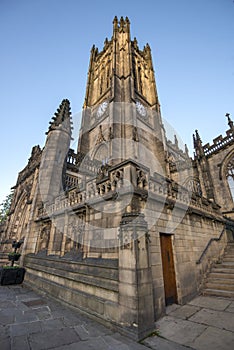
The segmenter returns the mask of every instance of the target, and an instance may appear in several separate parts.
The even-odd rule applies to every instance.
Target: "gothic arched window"
[[[142,75],[141,68],[142,67],[138,66],[138,79],[139,85],[138,83],[139,87],[139,91],[142,95],[142,87],[143,89],[142,80]]]
[[[96,160],[102,163],[103,164],[107,163],[108,159],[108,149],[106,145],[104,144],[103,144],[99,146],[95,153],[94,158]]]
[[[229,186],[232,196],[233,200],[234,200],[234,154],[230,159],[226,167],[226,176]]]
[[[102,95],[103,89],[103,76],[101,76],[100,79],[100,95]]]

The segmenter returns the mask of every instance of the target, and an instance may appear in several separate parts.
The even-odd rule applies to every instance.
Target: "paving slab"
[[[5,326],[1,325],[0,326],[0,339],[2,339],[4,337],[9,336],[9,327],[4,325]]]
[[[16,300],[26,302],[31,302],[37,300],[38,300],[38,295],[37,295],[34,293],[25,293],[21,294],[17,295],[17,296]]]
[[[54,330],[47,330],[42,333],[42,332],[34,334],[29,335],[29,342],[31,349],[36,350],[45,350],[58,347],[62,345],[66,345],[78,342],[80,339],[78,335],[73,329],[67,328],[66,329]]]
[[[198,312],[200,309],[201,308],[196,306],[190,305],[184,305],[169,313],[170,316],[174,316],[183,319],[187,319]]]
[[[234,313],[234,302],[232,302],[226,309],[225,311]]]
[[[38,318],[39,320],[43,320],[50,319],[52,318],[51,313],[51,312],[48,306],[42,306],[44,307],[33,308],[33,310],[35,314]]]
[[[9,332],[12,337],[27,335],[34,333],[37,333],[42,331],[41,322],[39,321],[35,321],[37,322],[32,322],[15,324],[11,324],[9,327]]]
[[[5,326],[5,325],[13,323],[15,319],[15,315],[13,310],[13,312],[6,309],[2,309],[1,311],[0,309],[0,325]],[[16,312],[16,309],[15,310]]]
[[[174,342],[184,345],[190,346],[191,343],[200,335],[204,332],[207,327],[207,326],[200,324],[188,321],[189,320],[183,320],[175,317],[167,316],[166,316],[157,322],[156,321],[156,326],[159,332],[160,336]]]
[[[200,296],[198,296],[187,304],[197,306],[203,308],[208,308],[216,310],[221,311],[225,310],[231,303],[233,301],[216,297]]]
[[[17,307],[17,310],[25,311],[30,310],[30,307],[29,307],[22,302],[17,300],[14,302],[16,309]]]
[[[85,326],[85,325],[82,324],[82,325],[75,326],[74,328],[77,333],[82,341],[87,340],[89,339],[90,335],[88,331]]]
[[[55,350],[95,350],[95,348],[87,341],[83,341],[85,342],[80,342],[67,345],[55,348],[57,349]]]
[[[40,322],[41,328],[43,333],[44,332],[47,330],[51,330],[56,329],[58,330],[64,328],[63,318],[58,318],[56,319],[49,319],[41,321]]]
[[[1,338],[1,350],[11,350],[11,338],[9,337],[3,337],[5,338]]]
[[[151,349],[156,350],[187,350],[194,349],[189,347],[174,343],[174,342],[164,339],[158,336],[154,336],[154,337],[147,338],[143,343],[151,348]],[[208,350],[208,349],[209,348],[205,349]]]
[[[221,329],[225,329],[234,332],[234,318],[232,313],[225,312],[208,309],[202,309],[189,319],[190,321],[198,323],[216,327]]]
[[[232,350],[234,347],[234,334],[231,332],[213,327],[209,327],[198,337],[197,337],[192,345],[194,349],[201,350]]]
[[[0,301],[0,310],[3,309],[8,308],[12,308],[16,307],[16,304],[12,301],[9,300],[9,302],[8,300],[6,304],[6,301]]]
[[[182,307],[180,306],[182,305],[175,304],[171,304],[173,305],[168,305],[166,308],[166,313],[167,315],[176,310]]]
[[[32,310],[28,310],[26,311],[16,312],[15,317],[15,323],[25,323],[32,322],[40,320],[39,319],[35,312]],[[21,310],[16,310],[19,311]]]
[[[22,336],[13,337],[11,343],[11,350],[31,350],[29,345],[27,336],[24,335]]]
[[[117,341],[121,344],[124,344],[128,346],[129,347],[125,349],[134,350],[143,350],[143,349],[147,350],[147,349],[144,345],[137,343],[130,339],[118,333],[116,333],[111,336],[111,340],[113,341],[113,339]],[[107,343],[109,336],[106,336],[102,338],[104,338]],[[111,350],[111,346],[110,349]]]

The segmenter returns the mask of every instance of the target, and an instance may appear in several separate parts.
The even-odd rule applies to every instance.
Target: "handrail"
[[[205,248],[200,257],[196,262],[196,264],[200,264],[203,259],[203,258],[208,250],[209,247],[213,241],[220,241],[226,230],[226,227],[224,227],[220,234],[221,235],[217,238],[211,238]]]
[[[9,240],[1,241],[0,240],[0,244],[12,244],[13,242],[13,240],[7,239]]]

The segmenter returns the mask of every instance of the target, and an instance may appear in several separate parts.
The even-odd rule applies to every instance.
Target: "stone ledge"
[[[90,275],[99,277],[110,280],[118,281],[118,266],[102,265],[101,264],[100,259],[86,259],[89,261],[83,260],[82,262],[76,261],[71,261],[55,257],[39,257],[32,254],[27,254],[24,259],[24,264],[30,266],[31,262],[39,266],[41,265],[46,267],[50,267],[62,270],[64,270],[66,274],[68,271],[91,276]]]
[[[118,292],[118,283],[117,281],[104,279],[102,277],[85,275],[80,274],[79,271],[75,272],[67,271],[64,274],[64,270],[58,269],[58,268],[41,265],[35,264],[36,263],[25,264],[26,267],[36,271],[48,274],[59,277],[64,278],[73,282],[81,283],[95,287],[97,287],[108,290],[109,291]]]

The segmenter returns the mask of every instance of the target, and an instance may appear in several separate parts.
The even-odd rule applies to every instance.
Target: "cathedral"
[[[141,339],[154,330],[154,321],[164,314],[166,306],[173,303],[183,304],[202,291],[204,278],[214,262],[220,259],[229,241],[233,241],[234,223],[233,183],[234,179],[234,127],[231,117],[227,114],[228,129],[225,136],[217,136],[211,144],[203,145],[197,129],[193,136],[195,153],[191,159],[186,145],[182,147],[176,134],[172,141],[168,138],[166,125],[162,119],[150,47],[147,43],[143,49],[139,48],[136,38],[131,39],[129,18],[113,19],[113,35],[109,40],[105,38],[103,50],[92,46],[77,150],[69,148],[72,138],[72,117],[69,100],[64,98],[50,122],[44,147],[34,146],[26,167],[19,173],[9,215],[1,238],[2,242],[15,239],[24,241],[21,250],[21,263],[26,269],[25,281],[40,290],[87,313],[101,322],[136,339]],[[2,252],[8,248],[7,244],[1,244]]]

